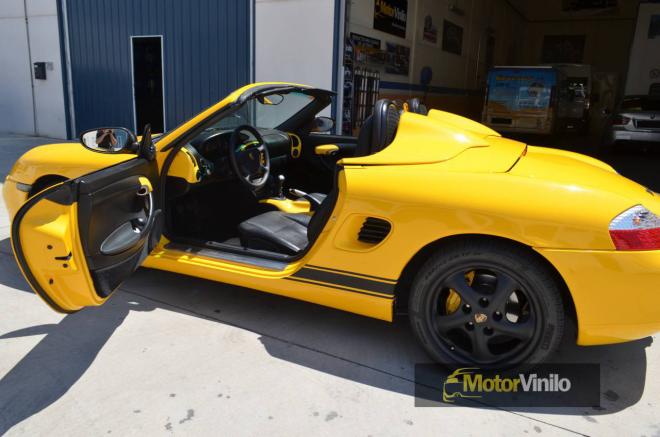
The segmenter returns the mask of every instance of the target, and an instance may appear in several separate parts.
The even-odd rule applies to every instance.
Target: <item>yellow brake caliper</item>
[[[460,295],[454,290],[450,288],[447,298],[445,302],[445,310],[446,314],[451,314],[457,310],[460,307],[461,301]],[[467,283],[471,286],[474,279],[475,273],[474,271],[470,271],[465,275]]]

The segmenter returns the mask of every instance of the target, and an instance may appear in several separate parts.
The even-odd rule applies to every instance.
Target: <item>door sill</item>
[[[274,271],[284,271],[289,265],[293,258],[285,255],[275,254],[281,256],[281,259],[266,258],[261,254],[253,252],[264,252],[235,248],[221,243],[209,242],[205,244],[188,244],[173,242],[169,242],[164,249],[202,256],[215,259],[232,262]]]

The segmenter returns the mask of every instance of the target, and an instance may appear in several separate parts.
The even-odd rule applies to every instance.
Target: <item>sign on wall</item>
[[[381,43],[380,39],[373,38],[363,35],[357,33],[351,32],[350,34],[350,38],[354,46],[375,49],[380,49]]]
[[[407,76],[409,74],[410,54],[410,48],[396,43],[386,42],[386,49],[388,61],[385,68],[386,73],[391,74]]]
[[[375,0],[373,28],[402,38],[406,38],[407,11],[408,5],[408,0]]]
[[[586,35],[546,35],[544,38],[542,52],[542,63],[582,63],[586,38]]]
[[[463,54],[462,53],[463,28],[447,20],[444,20],[443,31],[442,50],[459,55]]]
[[[436,45],[438,40],[438,31],[437,27],[433,21],[431,14],[425,16],[424,21],[422,40],[433,45]]]
[[[660,15],[651,15],[650,20],[648,34],[648,38],[651,39],[658,37],[660,37]]]

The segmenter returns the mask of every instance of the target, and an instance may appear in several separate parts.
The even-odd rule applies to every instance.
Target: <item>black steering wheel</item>
[[[239,180],[253,190],[263,188],[267,182],[270,172],[270,160],[267,148],[260,133],[253,127],[249,125],[243,125],[236,128],[231,135],[229,146],[229,154],[231,165]],[[244,131],[252,135],[253,139],[245,140],[243,136]]]

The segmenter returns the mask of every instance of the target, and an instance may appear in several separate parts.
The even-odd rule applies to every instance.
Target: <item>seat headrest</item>
[[[387,99],[381,99],[375,103],[373,113],[365,119],[360,130],[357,142],[356,151],[354,156],[367,156],[378,152],[388,146],[393,140],[395,136],[399,122],[400,114],[399,108],[391,101]]]
[[[370,154],[374,154],[388,146],[394,139],[399,123],[400,113],[396,105],[391,101],[387,99],[380,99],[375,103],[374,107],[372,123],[371,147]]]
[[[425,105],[422,104],[418,98],[411,98],[413,99],[409,99],[406,103],[407,107],[407,111],[410,112],[419,114],[423,115],[427,115],[428,111]]]

